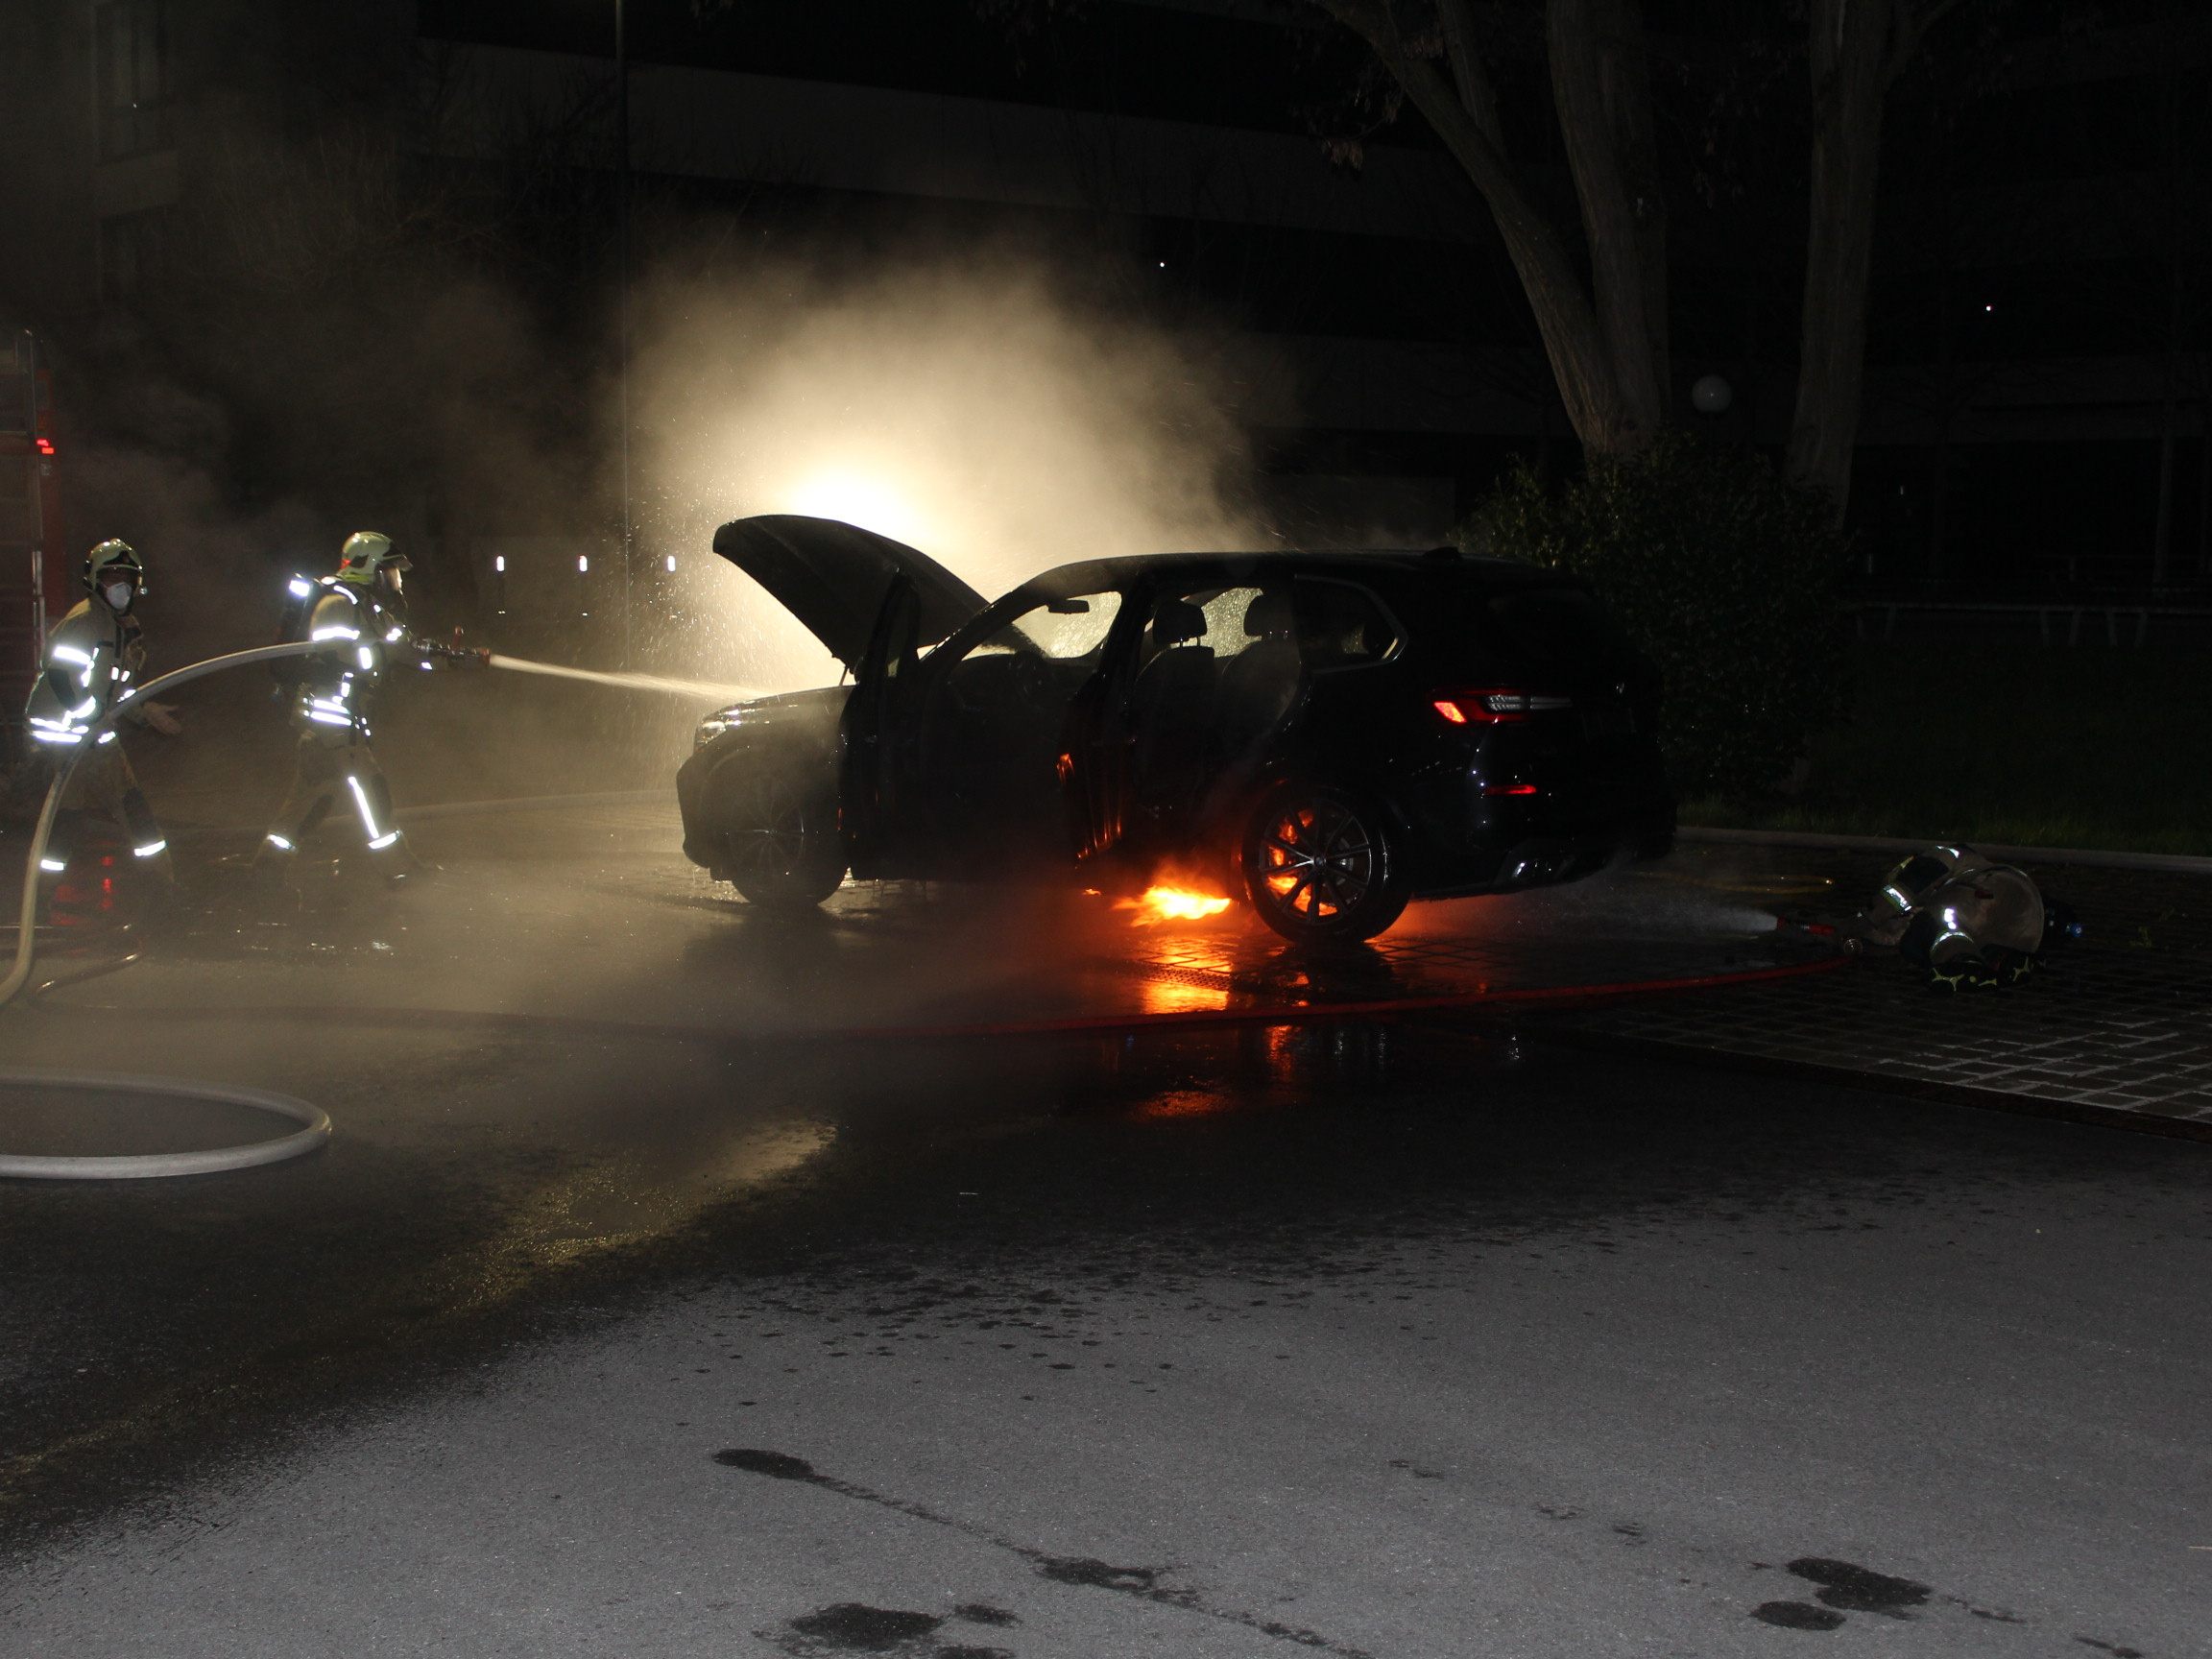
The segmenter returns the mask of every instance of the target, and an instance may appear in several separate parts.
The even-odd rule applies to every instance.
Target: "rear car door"
[[[1100,724],[1106,746],[1119,745],[1124,781],[1119,801],[1125,835],[1140,855],[1179,848],[1216,795],[1258,768],[1303,688],[1290,584],[1282,577],[1244,572],[1232,579],[1217,573],[1159,582],[1145,595],[1141,629],[1133,629],[1128,670],[1118,683]]]

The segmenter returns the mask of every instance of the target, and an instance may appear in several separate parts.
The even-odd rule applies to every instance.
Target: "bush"
[[[1787,484],[1760,453],[1672,432],[1641,458],[1591,460],[1583,475],[1553,493],[1525,463],[1517,466],[1461,533],[1468,551],[1569,569],[1602,598],[1661,671],[1666,691],[1661,741],[1679,795],[1754,799],[1778,793],[1805,753],[1812,734],[1840,717],[1844,694],[1844,643],[1834,602],[1847,553],[1823,499]]]

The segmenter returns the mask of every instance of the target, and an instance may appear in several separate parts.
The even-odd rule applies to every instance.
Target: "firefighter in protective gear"
[[[372,722],[374,702],[388,667],[397,662],[428,667],[436,658],[481,662],[484,654],[438,646],[410,635],[404,613],[403,584],[410,563],[382,533],[362,530],[347,539],[337,573],[311,583],[296,577],[292,586],[299,637],[327,649],[309,658],[293,682],[291,719],[299,733],[294,781],[274,824],[253,855],[256,866],[282,870],[315,829],[334,810],[355,822],[363,845],[391,879],[402,875],[414,862],[394,817],[388,784],[373,754]]]
[[[1938,846],[1904,860],[1892,870],[1853,931],[1864,944],[1892,949],[1925,974],[1930,988],[1946,993],[2011,986],[2033,973],[2045,950],[2080,934],[2080,928],[2064,905],[2048,904],[2033,880],[2018,868],[1995,863],[1966,846]]]
[[[171,876],[165,837],[140,788],[112,725],[94,732],[94,724],[133,695],[132,683],[144,665],[145,644],[133,609],[144,591],[144,570],[133,548],[112,538],[91,548],[82,574],[87,596],[55,624],[46,640],[41,669],[26,706],[27,733],[57,766],[90,746],[76,766],[69,796],[79,805],[64,805],[41,858],[41,870],[51,877],[66,870],[87,806],[120,826],[137,860],[151,863],[165,879]],[[142,714],[167,733],[177,730],[164,710],[149,704]]]

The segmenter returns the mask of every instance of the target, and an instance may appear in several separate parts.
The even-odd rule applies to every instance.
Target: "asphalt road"
[[[1066,920],[914,913],[855,894],[814,933],[763,931],[620,828],[450,832],[426,894],[331,888],[295,915],[242,914],[4,1017],[0,1061],[222,1077],[306,1095],[339,1119],[328,1152],[280,1168],[171,1184],[0,1188],[0,1648],[11,1654],[565,1654],[1247,1655],[2201,1654],[2212,1650],[2212,1456],[2206,1450],[2212,1150],[2198,1145],[1553,1047],[1500,1025],[1186,1032],[1109,1039],[889,1043],[791,1038],[808,1010],[896,1002],[902,1018],[1024,974],[991,939]],[[0,1092],[0,1120],[30,1136],[133,1135],[125,1108],[76,1130]],[[409,1000],[515,1018],[409,1022],[389,1012]]]

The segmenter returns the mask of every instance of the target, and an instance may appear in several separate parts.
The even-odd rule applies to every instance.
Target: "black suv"
[[[678,780],[686,854],[760,905],[814,905],[845,876],[999,879],[1059,869],[1113,892],[1166,881],[1230,892],[1291,940],[1367,939],[1388,927],[1408,901],[1567,881],[1671,843],[1674,809],[1655,742],[1656,677],[1589,592],[1559,573],[1436,552],[1180,554],[1082,562],[1044,572],[991,604],[915,549],[837,521],[777,515],[723,525],[713,547],[761,583],[849,667],[850,685],[740,702],[706,719]]]

